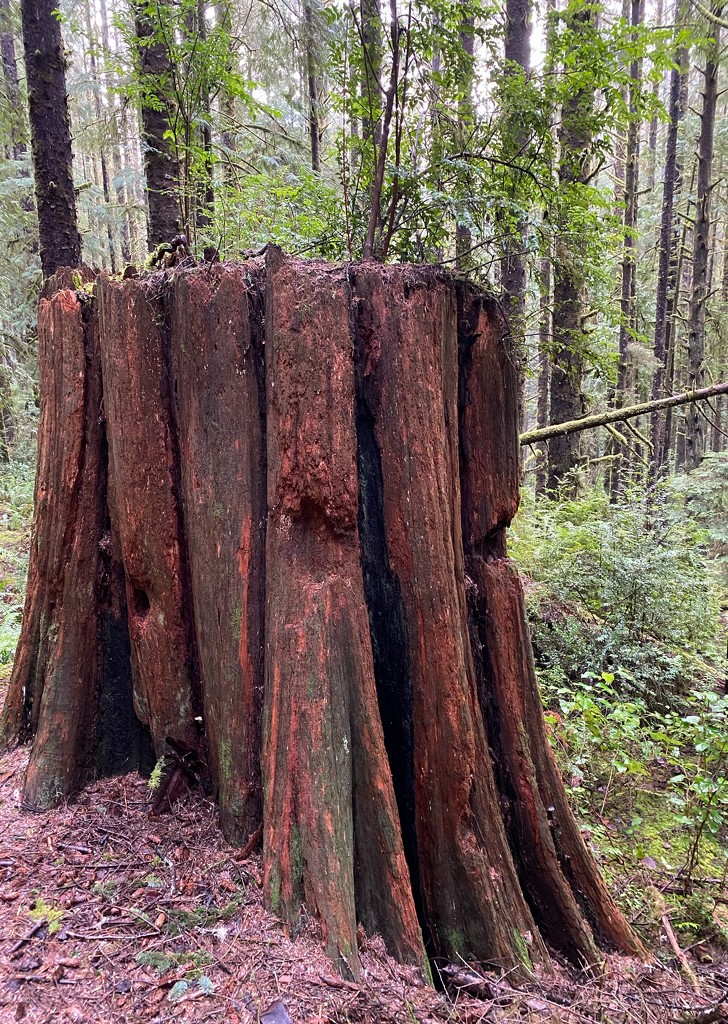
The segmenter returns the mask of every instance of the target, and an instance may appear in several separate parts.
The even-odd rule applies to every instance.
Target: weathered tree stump
[[[435,269],[301,262],[272,249],[264,261],[180,268],[126,281],[98,278],[93,298],[74,293],[63,274],[52,282],[40,305],[41,413],[35,523],[23,630],[1,723],[4,743],[34,739],[25,792],[27,804],[49,808],[97,775],[144,767],[165,756],[169,774],[199,779],[217,798],[222,829],[232,843],[244,844],[262,827],[265,900],[293,930],[305,912],[317,916],[328,951],[343,973],[358,974],[357,931],[379,932],[398,959],[427,967],[428,957],[472,959],[519,971],[547,958],[547,942],[580,964],[596,962],[598,944],[640,953],[640,945],[614,904],[574,821],[549,747],[537,689],[518,576],[505,554],[505,530],[518,504],[516,374],[495,303]]]

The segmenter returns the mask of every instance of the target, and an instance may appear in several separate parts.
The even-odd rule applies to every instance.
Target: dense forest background
[[[174,235],[184,233],[197,259],[236,258],[274,242],[296,256],[433,263],[473,277],[500,296],[509,320],[514,358],[520,366],[523,431],[728,380],[728,103],[722,3],[599,3],[511,0],[422,0],[320,4],[310,0],[150,0],[136,4],[82,0],[60,8],[73,142],[73,176],[84,263],[116,275],[169,262]],[[642,926],[661,916],[648,894],[668,880],[681,927],[694,938],[728,936],[724,901],[728,815],[728,747],[722,607],[728,546],[728,395],[523,447],[523,506],[511,536],[512,552],[525,573],[537,665],[551,733],[572,798],[627,907]],[[35,307],[42,282],[19,8],[0,2],[0,235],[0,476],[3,615],[0,660],[10,662],[18,635],[34,472],[37,389]],[[167,220],[149,219],[150,159],[162,177]]]

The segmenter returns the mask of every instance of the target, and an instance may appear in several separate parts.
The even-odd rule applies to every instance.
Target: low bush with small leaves
[[[714,924],[716,892],[702,884],[697,895],[694,883],[710,878],[718,885],[728,870],[725,849],[728,832],[728,703],[723,675],[724,630],[720,612],[721,579],[710,538],[674,492],[648,504],[640,494],[631,503],[611,503],[599,493],[568,502],[526,500],[512,531],[511,552],[523,572],[538,675],[550,735],[570,796],[589,839],[637,920],[650,918],[646,894],[652,882],[667,876],[677,890],[675,923],[688,935],[710,931],[723,936],[723,928]]]
[[[611,504],[603,494],[596,492],[582,501],[526,503],[512,530],[511,551],[528,580],[527,593],[535,655],[542,679],[553,689],[573,685],[607,671],[614,676],[614,689],[622,700],[638,699],[657,709],[677,708],[691,687],[717,683],[722,676],[722,651],[719,635],[719,574],[708,554],[707,533],[687,516],[676,502],[648,506],[642,495],[629,502]]]

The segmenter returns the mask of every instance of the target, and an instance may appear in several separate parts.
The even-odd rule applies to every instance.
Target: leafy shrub
[[[689,892],[696,875],[722,875],[728,829],[728,701],[718,669],[722,653],[718,576],[704,528],[687,517],[681,495],[663,496],[663,507],[641,502],[611,504],[600,494],[565,503],[526,501],[514,527],[510,550],[523,570],[541,690],[551,738],[571,798],[593,844],[608,858],[608,872],[629,872],[622,890],[632,912],[649,916],[644,894],[661,871],[682,880],[685,896],[677,897],[679,924],[685,931],[700,932],[711,917],[709,891],[703,886],[699,900]]]
[[[673,479],[672,490],[677,500],[682,502],[686,514],[692,517],[705,531],[710,544],[711,555],[721,568],[723,588],[728,587],[728,451],[720,452],[708,452],[700,465],[688,475],[684,474]]]
[[[564,502],[528,501],[514,524],[510,551],[528,578],[527,599],[536,659],[542,680],[555,690],[607,672],[614,677],[614,691],[623,700],[640,699],[652,709],[676,708],[685,693],[709,680],[718,681],[720,665],[718,576],[708,557],[706,532],[683,514],[675,503],[650,510],[652,529],[645,529],[646,508],[641,500],[612,504],[599,492],[584,499]]]

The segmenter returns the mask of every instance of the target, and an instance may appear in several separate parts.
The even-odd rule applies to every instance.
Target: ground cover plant
[[[728,698],[725,694],[724,578],[710,531],[686,501],[684,480],[658,497],[636,492],[616,503],[597,490],[564,502],[525,500],[511,534],[512,550],[527,580],[527,600],[538,675],[553,746],[575,807],[629,915],[652,941],[660,924],[658,893],[666,893],[677,929],[685,943],[726,940],[726,841],[728,825]],[[705,502],[715,504],[716,482],[710,479]]]

